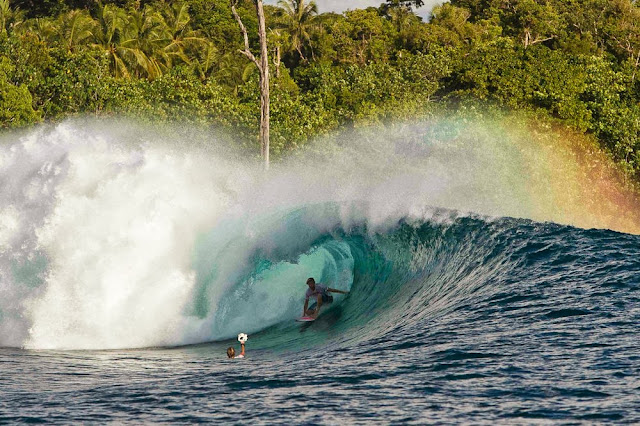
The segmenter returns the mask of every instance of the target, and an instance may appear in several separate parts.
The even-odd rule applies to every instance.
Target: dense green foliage
[[[275,157],[304,144],[310,138],[340,127],[420,117],[439,107],[452,108],[476,100],[502,108],[531,111],[543,120],[555,120],[596,137],[604,148],[634,176],[640,179],[640,75],[640,7],[630,0],[454,0],[434,9],[430,22],[423,22],[411,10],[422,1],[389,0],[376,8],[318,15],[313,1],[281,0],[277,6],[266,6],[270,52],[272,63],[272,151]],[[79,114],[125,114],[147,119],[173,119],[213,126],[232,132],[242,143],[257,150],[258,106],[258,77],[256,68],[238,51],[243,42],[227,0],[0,0],[0,126],[12,127]],[[255,15],[250,1],[246,0],[238,8],[255,49],[257,43]]]

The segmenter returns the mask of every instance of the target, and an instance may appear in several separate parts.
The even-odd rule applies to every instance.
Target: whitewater
[[[0,421],[107,422],[179,422],[340,423],[637,422],[640,300],[640,217],[637,200],[606,170],[581,163],[584,156],[504,125],[457,118],[440,118],[418,123],[356,130],[329,136],[264,170],[258,161],[198,130],[155,127],[122,120],[73,120],[3,135],[0,144],[0,364],[3,368]],[[303,325],[293,322],[301,313],[308,276],[344,291],[316,322]],[[225,351],[239,332],[249,333],[246,360],[227,360]]]

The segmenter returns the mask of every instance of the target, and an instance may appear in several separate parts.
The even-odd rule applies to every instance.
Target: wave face
[[[338,301],[313,324],[314,333],[300,334],[300,327],[290,322],[282,322],[261,334],[258,347],[274,349],[305,346],[328,345],[327,339],[333,336],[333,344],[346,347],[356,343],[372,350],[412,349],[416,346],[442,344],[442,336],[452,335],[486,341],[505,339],[495,348],[498,352],[510,347],[512,351],[537,350],[531,343],[519,340],[530,331],[533,339],[542,329],[557,335],[566,347],[602,344],[623,350],[628,347],[629,337],[624,328],[616,331],[618,324],[633,324],[640,319],[637,310],[627,308],[640,302],[640,237],[603,230],[587,230],[561,225],[509,218],[489,220],[482,217],[460,217],[448,210],[435,210],[429,219],[406,219],[382,233],[371,233],[364,225],[347,229],[337,229],[319,238],[310,248],[312,255],[323,253],[314,274],[331,286],[352,290],[348,297]],[[303,293],[304,279],[298,279],[295,286],[286,288],[286,296]],[[298,299],[292,301],[289,318],[299,313],[302,302]],[[597,328],[583,334],[572,331],[568,342],[563,335],[575,326],[584,329]],[[230,311],[237,313],[244,309],[240,300]],[[344,265],[343,280],[334,265]],[[252,329],[259,330],[264,322],[256,322]],[[249,325],[245,322],[236,324],[236,330]],[[478,334],[470,337],[470,329],[475,329]]]
[[[533,155],[530,148],[514,149],[511,138],[470,124],[432,122],[350,141],[347,149],[338,143],[330,153],[311,152],[274,168],[269,175],[210,144],[199,145],[128,123],[71,122],[10,136],[0,146],[0,346],[40,349],[100,349],[175,346],[227,339],[242,331],[257,335],[256,348],[278,348],[341,344],[354,341],[401,347],[406,339],[419,340],[432,324],[451,324],[471,313],[484,320],[511,321],[513,310],[549,318],[600,316],[599,295],[636,287],[639,269],[638,237],[605,230],[587,230],[543,221],[635,231],[638,220],[623,203],[584,205],[584,198],[606,199],[602,194],[585,193],[585,182],[563,176],[562,187],[546,156]],[[339,296],[313,326],[316,333],[302,333],[293,319],[301,313],[306,278],[310,276],[335,288],[350,290],[348,297]],[[625,211],[624,222],[611,215],[606,205]],[[561,187],[569,195],[563,198],[548,189]]]

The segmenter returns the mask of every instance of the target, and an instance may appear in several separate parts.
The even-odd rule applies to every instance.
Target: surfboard
[[[297,318],[296,321],[299,322],[311,322],[315,320],[316,318],[308,316],[302,316],[304,317]]]
[[[311,322],[317,319],[311,316],[306,315],[296,319],[297,322]],[[316,304],[314,301],[308,308],[308,310],[314,310],[316,306]]]

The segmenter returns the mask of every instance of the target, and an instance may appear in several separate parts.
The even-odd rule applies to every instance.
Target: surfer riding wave
[[[315,282],[315,279],[311,277],[306,282],[309,288],[306,290],[303,312],[303,316],[308,316],[316,319],[323,304],[327,304],[333,302],[333,296],[329,294],[330,292],[344,294],[349,293],[346,291],[330,288],[327,286]],[[317,300],[315,309],[309,309],[309,299],[314,296]]]

